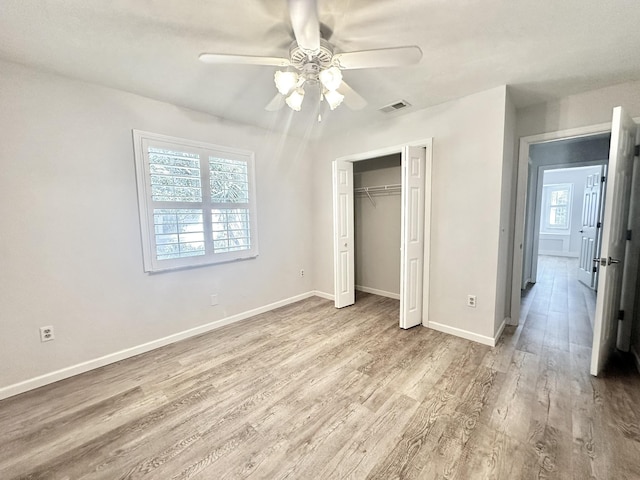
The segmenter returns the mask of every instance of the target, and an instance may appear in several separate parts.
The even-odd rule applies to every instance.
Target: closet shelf
[[[366,195],[369,199],[375,208],[376,204],[372,197],[378,195],[389,195],[401,192],[401,184],[392,184],[390,185],[366,186],[362,187],[358,187],[354,188],[354,193],[357,195]]]
[[[368,193],[372,195],[376,194],[385,193],[392,193],[396,192],[396,193],[401,191],[401,184],[393,184],[391,185],[386,185],[370,186],[358,187],[354,188],[354,193],[360,193],[364,194]]]

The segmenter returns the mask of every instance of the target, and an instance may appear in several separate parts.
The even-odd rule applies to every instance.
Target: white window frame
[[[542,219],[541,217],[542,234],[569,234],[571,226],[571,219],[573,196],[573,184],[569,183],[564,183],[562,184],[549,184],[543,185]],[[566,226],[556,226],[550,224],[550,218],[551,208],[561,206],[559,205],[551,205],[552,192],[564,190],[568,191],[568,201],[566,206],[567,210],[567,221]]]
[[[157,272],[254,258],[258,256],[257,212],[256,205],[254,156],[253,152],[149,132],[133,130],[134,151],[144,268],[144,272]],[[209,186],[209,163],[208,158],[213,157],[246,162],[248,179],[249,203],[225,203],[226,208],[249,208],[250,249],[215,253],[213,245],[213,236],[211,214],[211,208],[220,208],[220,204],[212,202]],[[171,148],[181,152],[198,154],[200,159],[202,194],[202,202],[157,202],[152,199],[152,193],[148,151],[148,147]],[[202,211],[206,252],[202,255],[158,260],[156,252],[156,241],[154,223],[154,209],[198,209]]]

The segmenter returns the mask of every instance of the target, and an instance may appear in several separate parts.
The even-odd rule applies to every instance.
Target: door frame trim
[[[519,141],[519,151],[517,167],[516,202],[514,229],[512,273],[510,325],[518,326],[521,310],[521,288],[524,254],[523,247],[524,243],[527,194],[529,174],[528,169],[530,158],[529,152],[531,145],[559,140],[593,135],[606,132],[611,130],[611,122],[600,124],[521,137]]]
[[[433,138],[429,137],[392,146],[375,149],[348,155],[337,157],[334,161],[342,161],[355,162],[384,156],[394,154],[402,154],[404,148],[408,146],[426,148],[426,165],[425,200],[424,239],[423,291],[422,316],[422,325],[428,326],[429,320],[429,289],[430,285],[429,278],[430,256],[431,211],[431,185],[433,150]],[[336,277],[339,273],[334,269],[334,289]],[[333,221],[335,224],[335,211]],[[335,196],[334,190],[331,197]],[[334,258],[335,256],[335,245],[334,247]],[[355,287],[355,277],[354,280],[354,289]]]

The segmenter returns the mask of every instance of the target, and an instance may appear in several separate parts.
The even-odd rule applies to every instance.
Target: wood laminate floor
[[[343,479],[590,479],[640,480],[640,377],[627,359],[618,359],[601,379],[588,375],[591,338],[589,311],[594,297],[575,280],[575,265],[564,259],[550,257],[541,259],[539,281],[523,298],[523,321],[519,327],[507,327],[498,347],[491,348],[421,327],[402,332],[398,327],[398,301],[361,293],[355,306],[337,311],[328,300],[313,298],[117,363],[0,402],[0,479]]]

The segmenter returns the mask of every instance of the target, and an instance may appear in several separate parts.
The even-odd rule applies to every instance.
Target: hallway
[[[521,321],[519,327],[508,327],[498,349],[516,345],[510,369],[515,368],[514,400],[528,390],[531,401],[528,405],[510,405],[503,414],[508,418],[510,409],[519,411],[519,422],[513,421],[510,435],[531,439],[540,428],[544,429],[546,440],[539,448],[547,449],[556,460],[572,451],[569,456],[574,478],[638,478],[638,455],[640,451],[640,427],[637,414],[637,403],[640,396],[640,376],[630,355],[618,352],[600,377],[594,377],[589,374],[593,334],[592,325],[596,299],[596,293],[577,280],[577,259],[563,257],[539,256],[538,281],[523,292]],[[626,468],[620,468],[625,459],[634,459]]]
[[[553,348],[568,352],[577,350],[581,347],[591,349],[593,336],[592,326],[596,300],[595,292],[578,281],[576,276],[578,263],[576,258],[545,256],[540,255],[538,261],[538,282],[529,286],[522,296],[522,315],[524,326],[517,349],[540,355],[542,348]]]

